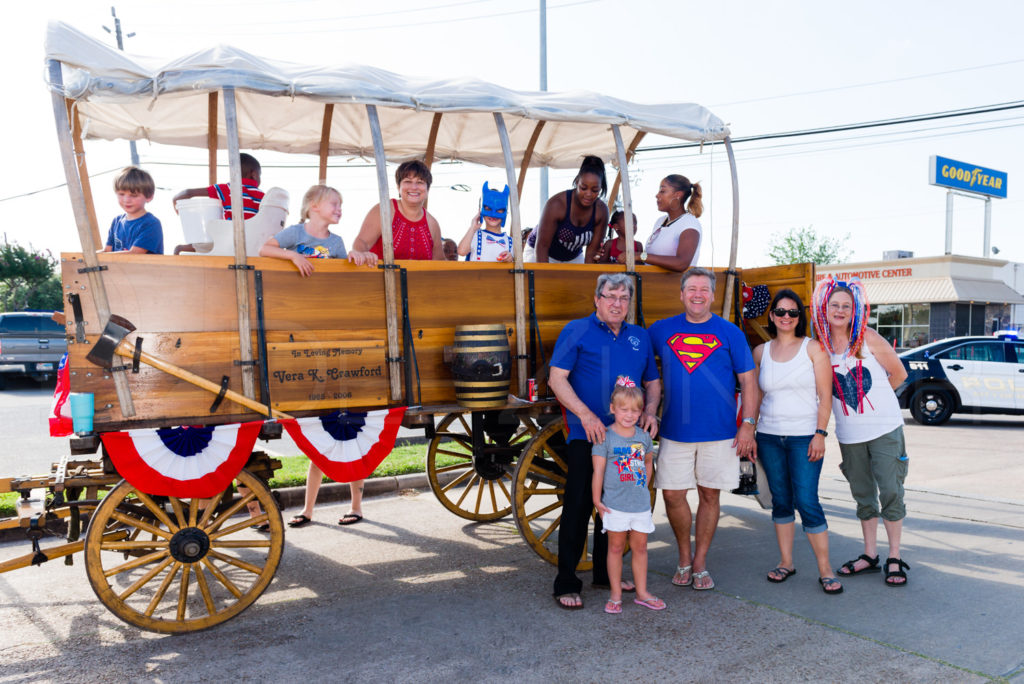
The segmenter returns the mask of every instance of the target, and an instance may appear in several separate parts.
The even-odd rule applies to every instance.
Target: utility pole
[[[540,0],[540,89],[543,93],[547,91],[547,60],[546,37],[546,0]],[[540,205],[541,215],[543,215],[543,210],[548,198],[549,187],[548,186],[548,170],[546,166],[541,168],[540,190]]]
[[[111,12],[114,22],[115,28],[113,32],[116,38],[117,46],[120,51],[124,51],[121,23],[120,19],[116,16],[116,9],[112,5]],[[130,150],[131,164],[135,166],[139,166],[139,159],[136,144],[134,140],[130,141]],[[136,36],[135,32],[132,32],[123,37],[130,38]],[[111,29],[104,25],[102,28],[108,33],[112,33]]]

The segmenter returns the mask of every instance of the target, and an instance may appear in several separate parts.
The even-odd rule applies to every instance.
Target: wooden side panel
[[[383,360],[386,331],[383,272],[333,260],[316,264],[316,273],[302,279],[288,261],[256,258],[250,263],[262,273],[267,341],[271,404],[290,413],[318,412],[337,406],[357,409],[380,408],[387,405],[388,368]],[[228,375],[231,390],[241,388],[233,276],[230,257],[100,255],[113,312],[130,320],[138,330],[127,337],[131,344],[141,335],[144,351],[216,383]],[[409,317],[423,407],[452,404],[455,399],[452,374],[445,360],[445,348],[453,345],[457,325],[503,324],[514,356],[520,353],[515,344],[515,278],[508,263],[399,262],[406,269]],[[83,265],[78,255],[63,255],[62,264],[65,292],[80,294],[88,343],[69,345],[72,390],[96,393],[96,425],[99,430],[233,421],[258,417],[227,400],[211,414],[213,394],[143,364],[140,374],[126,373],[135,400],[137,416],[127,421],[121,417],[110,373],[85,359],[102,330],[85,276],[77,271]],[[535,295],[544,360],[548,359],[564,323],[591,314],[597,276],[613,270],[591,265],[528,264],[535,277]],[[644,316],[647,324],[680,313],[679,274],[645,266],[639,268],[642,278]],[[810,264],[745,270],[741,277],[749,284],[767,284],[773,292],[784,285],[809,298],[814,273]],[[361,348],[369,361],[366,378],[352,372],[363,367],[349,359],[343,363],[311,350]],[[347,379],[320,393],[311,388],[310,376],[329,378],[331,374]],[[274,372],[307,374],[302,381],[280,380]],[[68,303],[65,311],[72,340],[75,332],[74,312]],[[716,310],[720,310],[724,276],[719,272]],[[280,354],[304,353],[300,360],[284,363]],[[418,404],[415,393],[403,403]],[[130,360],[117,358],[115,365],[130,364]],[[519,381],[514,373],[510,388]]]

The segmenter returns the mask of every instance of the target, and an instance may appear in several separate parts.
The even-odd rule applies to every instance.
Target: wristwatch
[[[822,429],[816,429],[814,434],[823,435],[821,436],[826,437],[828,436],[828,432],[826,430]]]
[[[756,422],[754,418],[750,417],[743,417],[742,422],[750,425],[756,427]]]

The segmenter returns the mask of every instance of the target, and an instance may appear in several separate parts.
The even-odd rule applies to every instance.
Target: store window
[[[930,317],[930,304],[882,304],[873,308],[868,324],[890,343],[902,348],[912,348],[920,346],[929,342],[928,338]]]

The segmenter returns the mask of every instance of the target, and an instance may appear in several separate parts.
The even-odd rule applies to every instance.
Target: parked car
[[[953,413],[1024,414],[1024,343],[1015,331],[1001,331],[992,336],[954,337],[922,346],[899,355],[909,377],[896,391],[903,408],[908,408],[916,421],[926,425],[938,425],[947,421]]]
[[[54,376],[62,356],[67,350],[66,329],[52,319],[53,312],[0,312],[0,388],[6,384],[6,379],[12,375],[28,376],[40,381],[46,381]]]

